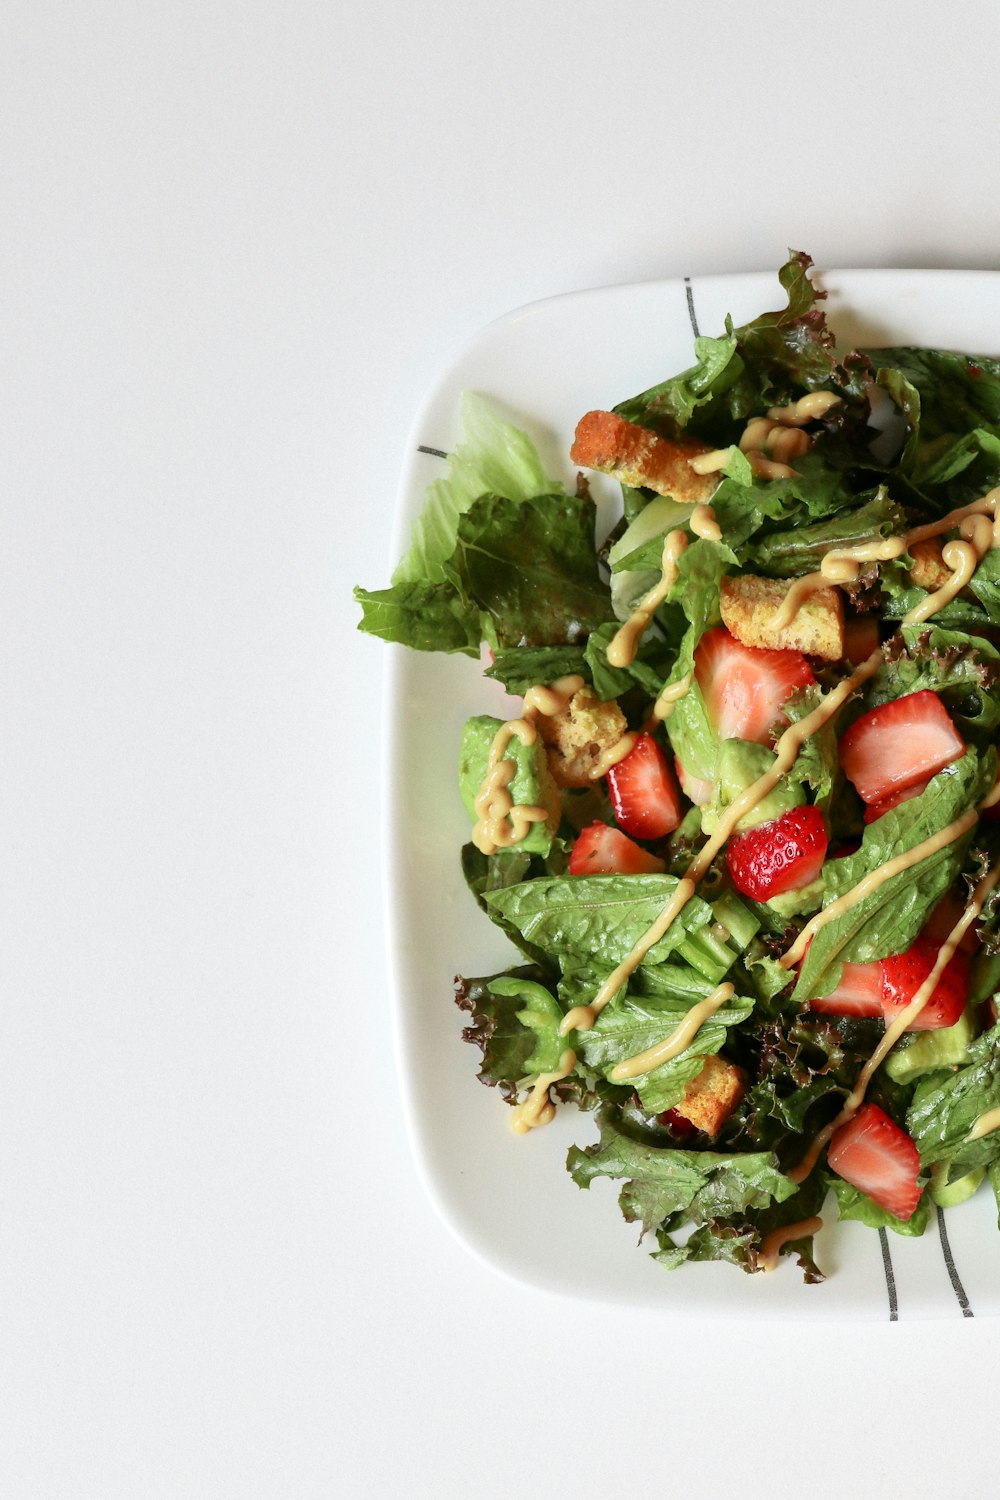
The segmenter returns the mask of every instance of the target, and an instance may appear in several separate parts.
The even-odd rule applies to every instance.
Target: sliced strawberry
[[[965,903],[955,891],[948,891],[940,899],[925,923],[920,936],[932,940],[939,945],[949,938],[966,909]],[[980,946],[974,922],[966,931],[959,944],[960,948],[971,955],[978,951]]]
[[[899,788],[881,800],[867,805],[864,814],[864,821],[866,825],[877,820],[892,809],[922,794],[930,781],[925,781],[912,786]]]
[[[575,840],[570,856],[568,867],[570,875],[584,875],[604,873],[631,874],[664,872],[665,866],[663,862],[636,844],[621,831],[597,821],[583,830]]]
[[[712,799],[714,787],[712,782],[695,776],[686,771],[679,760],[675,757],[674,765],[681,789],[686,797],[697,806],[704,806]]]
[[[840,739],[840,758],[846,775],[852,781],[865,803],[880,803],[899,790],[925,783],[938,772],[964,755],[966,748],[938,695],[930,690],[921,690],[882,705],[861,716]]]
[[[814,805],[790,809],[777,818],[757,825],[730,838],[726,851],[727,863],[733,883],[740,892],[754,900],[765,901],[774,896],[806,886],[819,875],[827,852],[828,837],[822,814]]]
[[[609,795],[616,820],[624,831],[637,838],[656,839],[674,831],[680,823],[683,815],[680,795],[675,778],[664,753],[650,734],[640,734],[629,754],[609,769],[607,776]]]
[[[891,1023],[910,1003],[936,963],[941,946],[928,937],[920,935],[905,953],[881,959],[882,977],[882,1006],[887,1025]],[[909,1031],[937,1029],[954,1025],[960,1017],[968,999],[970,976],[969,960],[963,952],[957,951],[947,964],[930,998],[919,1015],[908,1027]]]
[[[854,666],[861,665],[881,645],[877,619],[869,614],[845,620],[843,661]]]
[[[917,1183],[920,1167],[919,1153],[911,1137],[875,1104],[865,1103],[855,1116],[835,1132],[829,1146],[828,1159],[829,1167],[846,1181],[864,1192],[889,1213],[904,1221],[912,1216],[920,1200],[921,1190]]]
[[[656,1115],[657,1123],[668,1129],[678,1137],[686,1138],[698,1133],[697,1127],[689,1120],[675,1109],[671,1108]]]
[[[842,967],[841,979],[834,991],[828,996],[810,1000],[809,1005],[810,1010],[824,1014],[875,1018],[883,1016],[882,999],[883,976],[881,963],[845,963]]]
[[[703,635],[694,653],[694,670],[712,728],[720,739],[739,738],[763,744],[771,743],[772,731],[781,720],[783,705],[794,692],[815,682],[813,673],[803,655],[795,650],[764,650],[742,645],[723,627],[715,627]]]

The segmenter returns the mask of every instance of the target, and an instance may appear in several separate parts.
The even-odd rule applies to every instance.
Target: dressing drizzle
[[[500,848],[511,847],[526,838],[533,822],[546,821],[549,815],[548,809],[539,805],[515,805],[508,789],[517,774],[517,765],[513,759],[506,757],[506,750],[512,738],[517,738],[524,747],[531,747],[537,740],[536,719],[538,715],[551,716],[565,710],[575,693],[585,685],[582,676],[572,675],[558,680],[550,686],[532,686],[524,696],[521,716],[503,723],[494,735],[489,754],[486,774],[474,802],[476,821],[471,834],[472,843],[485,855],[493,854]]]
[[[612,1082],[623,1082],[652,1071],[678,1055],[686,1049],[703,1023],[731,999],[735,991],[733,984],[725,981],[701,1001],[695,1004],[667,1037],[650,1048],[617,1064],[609,1075]]]

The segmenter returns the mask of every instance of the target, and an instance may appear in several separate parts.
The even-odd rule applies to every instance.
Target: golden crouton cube
[[[941,542],[935,537],[911,543],[907,550],[914,563],[909,571],[909,578],[913,584],[929,592],[939,589],[953,575],[943,559]]]
[[[791,585],[786,581],[750,575],[723,577],[720,587],[720,603],[723,622],[733,636],[747,646],[763,649],[791,649],[832,661],[842,659],[844,652],[844,608],[842,595],[837,588],[824,586],[810,592],[801,599],[788,623],[777,626],[776,621]]]
[[[551,773],[557,784],[566,788],[578,788],[590,785],[602,756],[621,739],[627,729],[627,721],[615,701],[603,702],[591,687],[585,686],[575,693],[564,711],[551,716],[539,715],[537,725],[546,745]]]
[[[698,1129],[711,1136],[716,1136],[725,1122],[741,1102],[747,1090],[747,1077],[743,1070],[718,1055],[709,1055],[705,1059],[702,1071],[687,1086],[684,1099],[673,1108]]]
[[[667,440],[610,412],[593,411],[586,414],[578,424],[570,457],[575,464],[611,475],[622,483],[634,487],[645,487],[683,503],[704,502],[713,494],[719,483],[719,474],[698,475],[692,469],[688,460],[712,450],[697,439]]]

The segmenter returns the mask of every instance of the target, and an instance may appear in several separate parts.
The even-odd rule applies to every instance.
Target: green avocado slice
[[[522,852],[547,855],[556,834],[561,816],[562,794],[549,769],[544,743],[539,735],[531,746],[523,746],[517,736],[512,736],[505,751],[505,757],[514,761],[517,770],[508,788],[514,806],[542,805],[549,812],[546,821],[531,824],[526,837],[511,848]],[[497,732],[505,721],[480,714],[465,721],[460,744],[459,786],[463,801],[472,820],[476,822],[475,801],[487,772],[491,747]],[[508,852],[502,846],[497,853]]]

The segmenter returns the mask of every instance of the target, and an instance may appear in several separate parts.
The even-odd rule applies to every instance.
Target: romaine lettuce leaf
[[[459,519],[481,495],[492,493],[516,502],[562,489],[545,477],[537,451],[526,434],[502,420],[488,402],[471,392],[465,392],[460,403],[463,438],[449,458],[447,477],[429,485],[422,512],[414,524],[410,548],[401,558],[392,576],[392,584],[443,582],[447,576],[446,564],[454,549]]]
[[[551,959],[578,962],[588,959],[606,966],[609,971],[622,961],[657,918],[679,882],[670,875],[599,875],[540,879],[483,894],[488,909],[515,927],[524,939]],[[712,906],[696,895],[687,903],[665,935],[648,951],[644,965],[660,964],[683,945],[688,937],[713,922]]]
[[[1000,1157],[1000,1131],[994,1131],[975,1140],[968,1140],[969,1131],[980,1116],[1000,1106],[1000,1028],[999,1024],[977,1039],[970,1047],[968,1064],[955,1072],[934,1076],[917,1086],[907,1117],[907,1127],[919,1151],[922,1165],[948,1163],[947,1181],[954,1181],[976,1167],[987,1166]]]
[[[601,1013],[591,1031],[578,1034],[577,1049],[591,1069],[609,1078],[615,1066],[664,1040],[683,1021],[691,1009],[692,1001],[664,996],[643,998],[630,994],[613,1000]],[[753,1010],[753,1000],[736,995],[704,1022],[682,1053],[646,1074],[639,1075],[628,1081],[638,1094],[644,1108],[650,1113],[662,1112],[680,1102],[689,1083],[700,1074],[706,1055],[717,1053],[725,1043],[728,1028],[743,1023]],[[699,1000],[711,992],[711,985],[702,984]]]
[[[414,582],[396,585],[387,589],[371,591],[356,586],[353,597],[361,604],[363,613],[358,628],[386,641],[407,645],[413,649],[478,656],[480,648],[480,624],[478,611],[470,610],[469,603],[451,582],[435,583]]]

